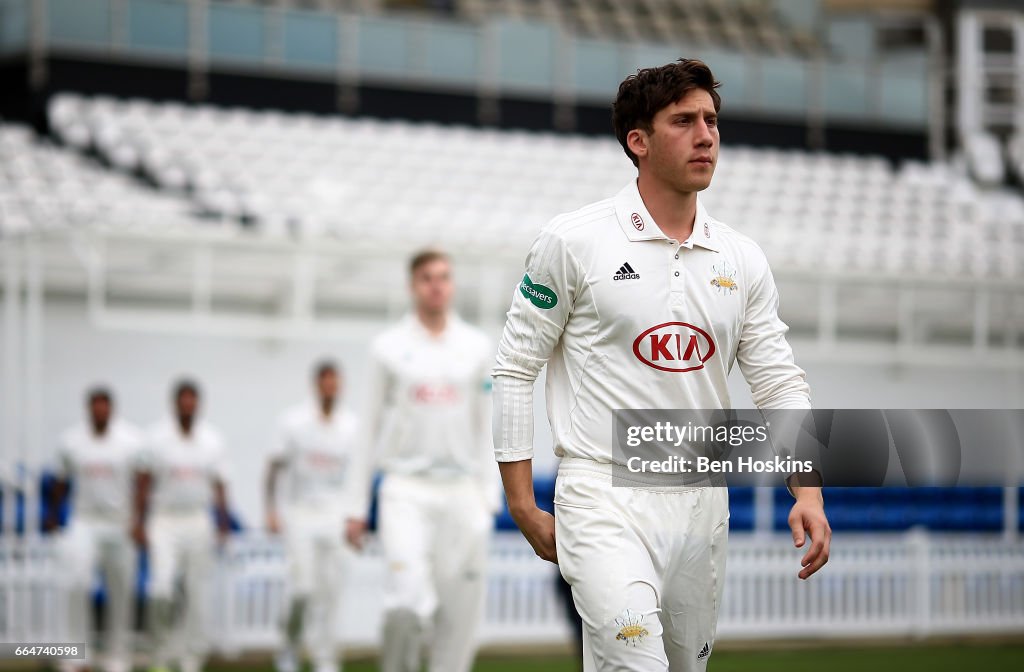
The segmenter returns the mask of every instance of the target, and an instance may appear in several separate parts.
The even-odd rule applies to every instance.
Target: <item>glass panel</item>
[[[874,30],[871,23],[868,19],[849,18],[841,18],[828,21],[827,32],[828,45],[834,53],[843,57],[861,60],[867,60],[872,54],[874,47]]]
[[[212,60],[222,59],[252,61],[258,62],[263,60],[265,52],[265,17],[264,10],[258,7],[211,4],[208,21],[208,49]]]
[[[109,0],[49,0],[49,38],[56,43],[75,43],[107,46],[110,41],[110,13]]]
[[[284,61],[290,63],[334,69],[337,61],[338,48],[337,29],[338,25],[334,15],[293,11],[286,14],[284,20]]]
[[[924,71],[906,70],[893,70],[885,69],[881,75],[881,106],[877,115],[879,119],[886,122],[905,123],[925,126],[928,119],[928,82]]]
[[[867,68],[863,65],[836,63],[827,63],[824,70],[823,99],[825,112],[828,117],[863,118],[868,115],[870,103]]]
[[[758,59],[760,78],[760,106],[764,111],[798,115],[805,115],[807,104],[806,88],[807,68],[805,63],[794,58],[763,56]]]
[[[574,82],[578,93],[582,96],[592,96],[607,101],[613,97],[624,75],[620,68],[620,45],[614,42],[584,38],[576,38],[572,44],[574,63]]]
[[[0,49],[13,52],[25,47],[28,41],[27,0],[0,0]]]
[[[704,61],[710,68],[717,81],[721,83],[719,90],[723,103],[723,114],[727,116],[729,110],[749,108],[751,96],[749,77],[750,73],[750,63],[742,54],[711,48],[701,48],[694,50],[687,50],[687,54]]]
[[[622,50],[624,57],[622,77],[635,72],[637,69],[662,65],[675,61],[684,55],[684,49],[675,46],[661,45],[636,45]]]
[[[499,50],[499,69],[498,82],[504,87],[522,88],[550,91],[554,80],[554,43],[556,35],[556,29],[552,25],[505,20],[499,20],[497,24]]]
[[[376,18],[360,18],[359,23],[359,35],[358,60],[361,70],[367,74],[407,75],[409,71],[408,43],[411,31],[407,23],[400,20]]]
[[[187,6],[178,0],[130,0],[129,13],[129,34],[128,43],[131,47],[145,51],[171,52],[185,54],[188,48],[188,27]]]
[[[438,23],[424,26],[426,41],[425,48],[426,54],[425,71],[433,79],[469,84],[475,83],[478,75],[478,66],[481,60],[480,51],[478,45],[479,31],[471,28]]]

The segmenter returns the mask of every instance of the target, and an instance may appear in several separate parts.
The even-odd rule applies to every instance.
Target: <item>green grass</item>
[[[1024,644],[1009,645],[915,645],[861,648],[847,645],[842,648],[805,648],[790,650],[754,651],[721,651],[714,654],[709,663],[709,672],[961,672],[973,670],[1001,670],[1024,669]],[[577,668],[572,660],[566,657],[492,657],[480,658],[473,672],[576,672]],[[377,672],[376,664],[366,662],[352,662],[345,665],[345,672]],[[207,672],[238,672],[239,667],[209,668]],[[250,668],[251,672],[273,672],[271,667]]]

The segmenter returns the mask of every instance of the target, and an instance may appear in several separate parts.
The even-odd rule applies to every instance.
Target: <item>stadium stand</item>
[[[481,251],[503,246],[522,247],[552,214],[572,210],[617,190],[633,172],[614,140],[540,133],[502,131],[358,118],[328,117],[61,94],[52,100],[49,119],[56,136],[69,146],[92,151],[118,170],[142,175],[166,193],[186,194],[201,215],[232,221],[276,235],[380,236],[385,241],[401,229],[403,237]],[[703,196],[713,215],[740,230],[749,227],[775,264],[788,268],[814,270],[824,263],[842,270],[924,276],[1020,278],[1024,273],[1024,201],[1013,192],[981,190],[954,165],[907,162],[897,169],[881,158],[729,146],[723,149],[715,185]],[[367,232],[363,224],[370,217],[382,224]]]
[[[173,196],[148,189],[129,176],[106,169],[94,161],[41,140],[28,127],[0,123],[0,236],[9,236],[27,232],[97,226],[124,229],[141,229],[154,232],[189,225],[188,206]]]
[[[466,21],[478,21],[492,16],[557,23],[567,31],[587,37],[677,43],[681,40],[697,45],[714,44],[745,52],[762,52],[779,54],[814,55],[824,48],[811,32],[785,24],[773,3],[765,0],[419,0],[291,0],[289,4],[296,7],[332,11],[375,13],[390,11],[415,11],[435,13]],[[263,4],[281,4],[270,0],[241,0]]]

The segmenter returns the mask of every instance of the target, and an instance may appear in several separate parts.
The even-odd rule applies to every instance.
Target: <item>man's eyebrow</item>
[[[689,110],[683,110],[671,114],[671,117],[675,119],[687,118],[691,118],[696,116],[703,111],[699,109],[693,109]],[[704,113],[704,117],[717,117],[717,113],[712,110]]]

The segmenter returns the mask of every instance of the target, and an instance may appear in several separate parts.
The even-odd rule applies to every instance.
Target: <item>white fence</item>
[[[940,536],[917,533],[902,535],[838,535],[834,542],[832,560],[821,574],[804,583],[796,578],[799,554],[788,537],[736,534],[730,540],[726,588],[719,629],[721,639],[812,638],[948,635],[1024,631],[1024,543],[1010,543],[996,537],[976,535]],[[211,599],[214,616],[210,632],[222,654],[272,648],[278,640],[277,628],[286,595],[283,549],[274,541],[257,537],[239,537],[221,554]],[[566,641],[570,633],[554,591],[555,568],[537,559],[517,533],[500,533],[495,539],[491,556],[487,613],[479,634],[482,644],[535,645]],[[26,541],[0,540],[0,641],[60,641],[62,629],[62,611],[55,588],[53,548],[48,539]],[[373,545],[352,563],[341,608],[345,643],[351,646],[373,646],[377,641],[381,612],[380,595],[384,568],[377,548]]]

